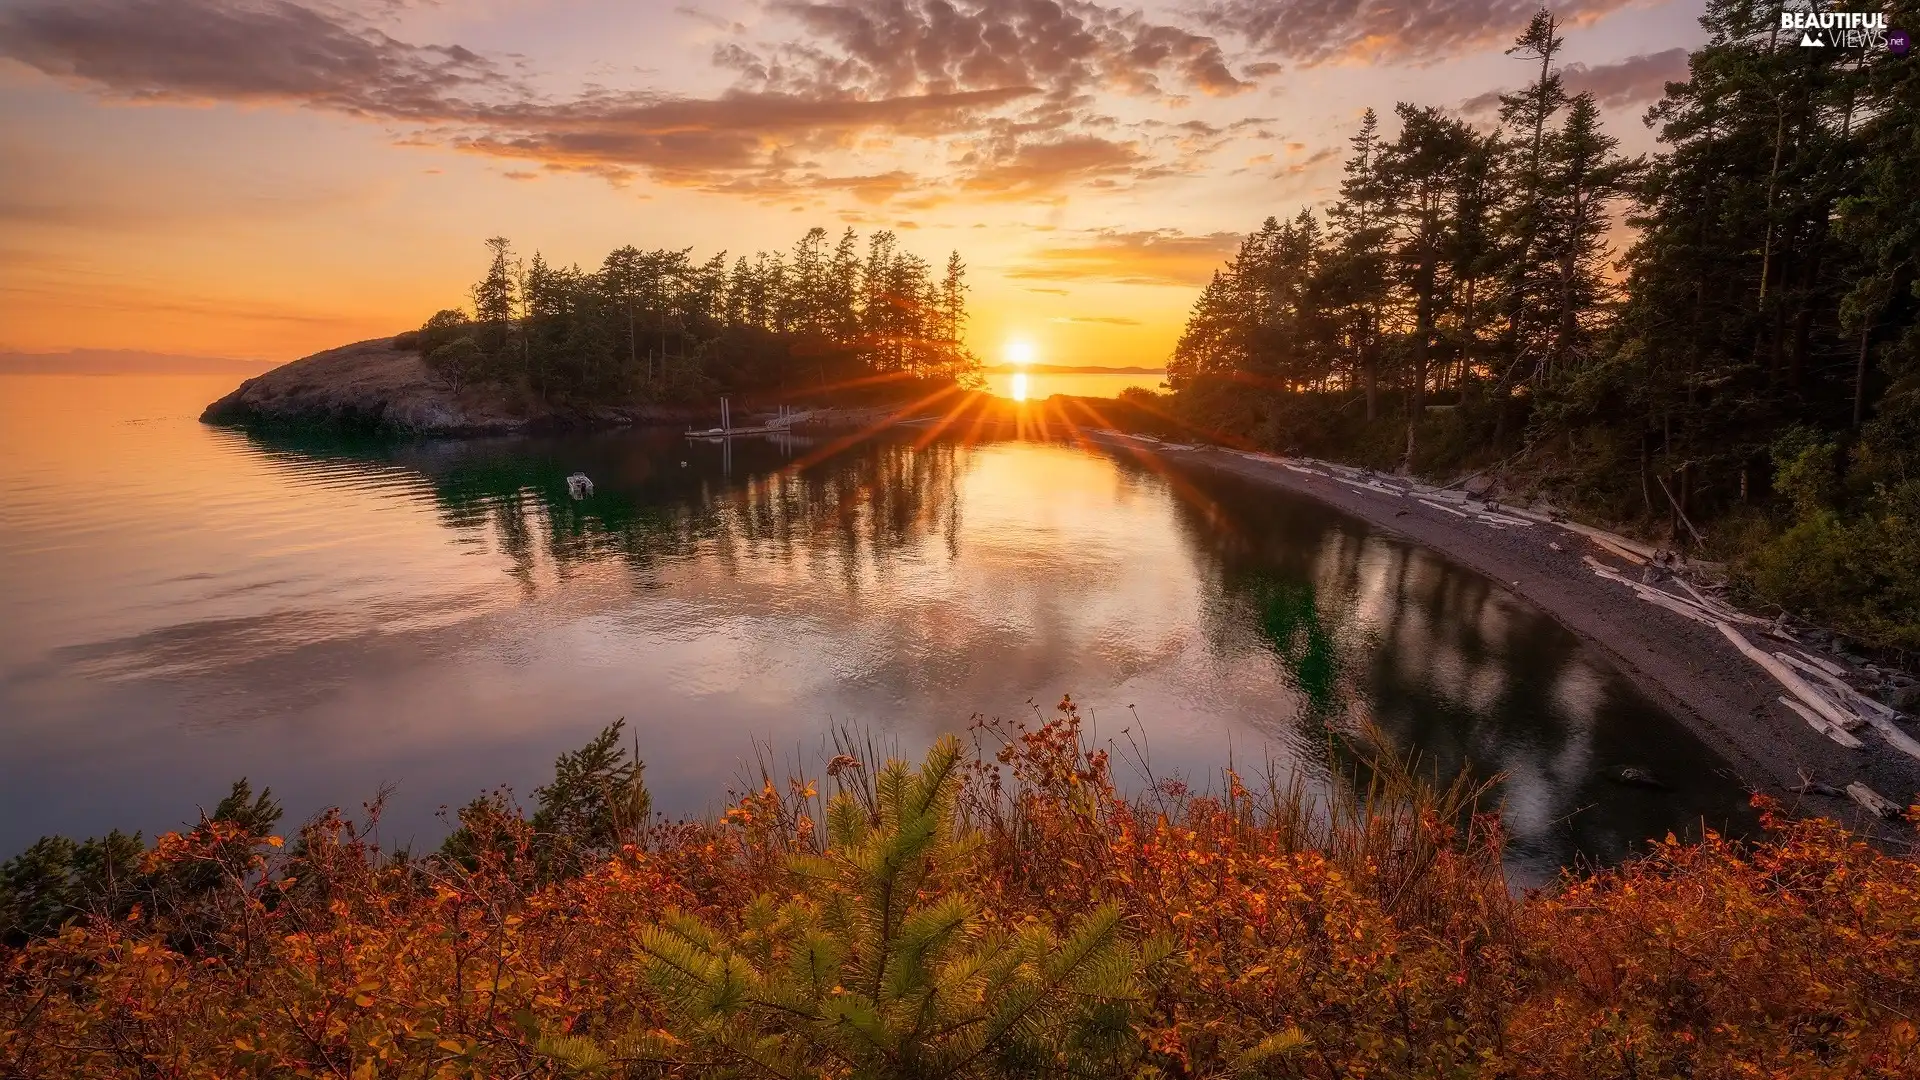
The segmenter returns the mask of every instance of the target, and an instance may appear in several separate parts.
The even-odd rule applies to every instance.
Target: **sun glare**
[[[1034,361],[1036,351],[1032,341],[1017,338],[1009,341],[1005,348],[1005,358],[1008,363],[1017,366],[1024,366],[1030,364]]]
[[[1012,375],[1010,382],[1010,394],[1013,401],[1020,402],[1027,401],[1029,391],[1028,376],[1025,372],[1017,372]]]

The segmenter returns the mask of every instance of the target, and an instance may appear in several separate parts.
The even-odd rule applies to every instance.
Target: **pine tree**
[[[1452,308],[1453,328],[1448,334],[1457,366],[1452,382],[1464,394],[1486,360],[1487,347],[1480,334],[1497,302],[1487,286],[1496,284],[1504,267],[1504,251],[1496,214],[1507,193],[1499,165],[1508,147],[1497,131],[1471,140],[1457,177],[1452,199],[1453,226],[1447,247],[1447,271],[1453,282]]]
[[[492,327],[503,328],[513,319],[518,301],[516,262],[513,255],[510,241],[503,237],[495,237],[485,242],[492,255],[486,275],[472,290],[472,299],[477,320]]]
[[[1320,293],[1334,309],[1334,323],[1340,330],[1349,369],[1349,384],[1364,387],[1366,421],[1377,418],[1377,386],[1380,364],[1380,328],[1391,285],[1387,271],[1387,229],[1382,220],[1381,147],[1376,113],[1370,108],[1363,115],[1361,127],[1350,141],[1354,153],[1345,162],[1339,200],[1328,211],[1335,247],[1323,261]]]
[[[546,842],[544,862],[576,872],[582,860],[609,853],[623,843],[638,842],[651,814],[651,800],[644,783],[644,763],[620,745],[625,725],[624,719],[615,721],[580,749],[558,756],[553,781],[535,790],[538,806],[531,820],[536,834]]]
[[[955,252],[938,282],[926,260],[902,250],[890,232],[874,236],[863,266],[858,234],[847,229],[829,252],[825,230],[815,228],[786,252],[762,252],[728,261],[723,252],[696,264],[690,250],[616,248],[594,272],[553,267],[538,253],[523,269],[505,239],[492,240],[490,270],[472,290],[476,321],[457,311],[436,316],[418,331],[396,337],[396,344],[419,352],[437,376],[456,391],[475,384],[520,385],[550,401],[580,404],[632,398],[656,401],[705,398],[717,390],[792,386],[800,378],[827,383],[830,369],[849,378],[878,371],[898,371],[948,380],[973,379],[978,364],[960,341],[965,318],[965,264]]]
[[[832,329],[834,340],[842,345],[855,343],[860,336],[861,280],[861,264],[857,234],[850,226],[843,233],[834,250],[829,266],[829,283]]]
[[[878,230],[869,237],[867,255],[862,277],[864,289],[861,312],[862,340],[874,369],[884,371],[898,370],[899,300],[892,290],[893,267],[897,252],[897,238],[891,230]]]
[[[1412,307],[1409,336],[1408,406],[1406,446],[1400,469],[1411,472],[1416,451],[1418,426],[1422,420],[1433,345],[1446,285],[1447,253],[1453,239],[1452,197],[1475,136],[1468,126],[1433,107],[1420,108],[1403,103],[1395,107],[1403,128],[1398,138],[1382,153],[1383,218],[1391,229],[1392,251],[1401,286]]]
[[[1606,274],[1610,251],[1604,240],[1612,224],[1612,202],[1623,194],[1637,164],[1614,154],[1619,141],[1601,130],[1597,106],[1591,94],[1584,93],[1572,99],[1568,115],[1551,142],[1538,244],[1542,266],[1550,268],[1552,287],[1540,320],[1553,328],[1547,363],[1548,377],[1564,370],[1571,360],[1584,356],[1594,321],[1613,292]]]
[[[966,268],[958,250],[950,252],[941,284],[938,305],[938,336],[944,347],[951,353],[957,354],[965,321]]]
[[[875,777],[871,811],[849,791],[829,804],[827,851],[793,858],[791,897],[762,896],[746,910],[740,930],[729,932],[682,913],[643,933],[637,945],[669,1017],[665,1033],[636,1031],[606,1042],[579,1036],[549,1037],[542,1050],[579,1074],[675,1065],[715,1077],[843,1076],[853,1080],[923,1080],[988,1075],[1124,1075],[1137,1049],[1130,1024],[1143,996],[1142,975],[1170,954],[1165,941],[1130,944],[1112,905],[1089,911],[1061,936],[1037,924],[996,928],[963,889],[975,842],[955,830],[961,747],[950,735],[933,746],[918,771],[892,761]]]
[[[831,327],[831,300],[830,269],[826,247],[827,234],[824,228],[814,227],[795,243],[788,267],[789,278],[784,291],[787,326],[797,333],[826,337]]]
[[[1553,69],[1553,61],[1563,47],[1557,17],[1542,7],[1507,53],[1540,66],[1535,81],[1518,93],[1501,95],[1501,122],[1515,131],[1515,186],[1503,226],[1508,240],[1503,302],[1504,314],[1503,348],[1510,360],[1500,383],[1503,394],[1528,357],[1538,359],[1544,349],[1538,338],[1534,286],[1538,279],[1530,273],[1536,259],[1536,246],[1545,212],[1550,125],[1567,100],[1560,74]]]

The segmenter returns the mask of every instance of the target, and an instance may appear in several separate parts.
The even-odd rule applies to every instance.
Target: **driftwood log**
[[[1876,792],[1865,783],[1856,781],[1846,786],[1846,793],[1853,801],[1869,812],[1884,820],[1897,820],[1903,815],[1903,808]]]
[[[1737,630],[1725,623],[1720,623],[1719,628],[1723,635],[1754,662],[1763,668],[1805,705],[1831,724],[1844,730],[1850,714],[1844,712],[1818,692],[1790,668],[1767,653],[1754,646]]]
[[[1830,723],[1794,699],[1783,696],[1777,699],[1784,706],[1804,720],[1817,731],[1847,749],[1864,750],[1864,743],[1847,731]]]
[[[1469,518],[1468,514],[1460,510],[1426,498],[1420,498],[1416,500],[1433,509],[1439,510],[1463,518]]]
[[[1598,546],[1619,558],[1636,565],[1645,566],[1649,564],[1649,558],[1623,547],[1600,535],[1587,534],[1589,539]]]

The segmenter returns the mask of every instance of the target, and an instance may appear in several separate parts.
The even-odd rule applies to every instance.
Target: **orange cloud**
[[[1312,170],[1319,165],[1337,157],[1337,151],[1331,147],[1325,147],[1315,152],[1304,159],[1286,166],[1274,174],[1276,178],[1299,175]]]
[[[1031,87],[1010,88],[865,100],[823,100],[782,93],[734,93],[715,99],[678,99],[635,94],[592,98],[557,106],[522,104],[487,109],[448,119],[452,131],[480,129],[477,133],[447,136],[458,147],[492,156],[527,159],[624,182],[640,171],[663,183],[786,199],[793,191],[841,188],[871,201],[907,190],[917,183],[909,173],[895,171],[858,177],[831,177],[806,169],[798,150],[834,145],[864,130],[928,138],[972,129],[979,114],[1036,93]]]
[[[1100,281],[1124,284],[1191,287],[1205,283],[1216,269],[1238,249],[1240,234],[1223,232],[1193,235],[1169,229],[1133,231],[1097,230],[1084,234],[1079,242],[1037,249],[1027,260],[1008,271],[1005,276],[1022,280]]]
[[[1046,143],[1031,143],[1020,146],[1007,158],[976,170],[963,181],[962,187],[1000,199],[1031,198],[1050,194],[1067,185],[1095,183],[1131,173],[1147,159],[1133,146],[1088,135],[1073,136]]]

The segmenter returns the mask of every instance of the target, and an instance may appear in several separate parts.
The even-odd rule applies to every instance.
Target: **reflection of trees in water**
[[[961,541],[960,479],[972,455],[960,446],[878,438],[796,472],[788,449],[768,440],[738,440],[730,453],[665,432],[623,432],[616,435],[461,442],[263,441],[261,449],[286,467],[332,484],[342,472],[369,486],[409,485],[430,495],[443,521],[476,544],[489,537],[529,592],[554,579],[621,566],[637,590],[661,587],[670,566],[694,561],[747,584],[711,610],[805,610],[808,620],[773,638],[754,640],[755,662],[779,663],[798,632],[834,641],[834,692],[872,715],[974,707],[989,694],[1083,670],[1087,645],[1067,613],[1084,598],[1054,572],[1013,563],[986,565],[974,609],[941,592],[908,595],[904,565],[943,546],[951,557]],[[1221,661],[1262,658],[1291,693],[1274,704],[1276,736],[1325,768],[1333,731],[1351,734],[1369,719],[1395,748],[1415,748],[1436,772],[1501,773],[1517,853],[1546,866],[1579,854],[1612,859],[1641,839],[1700,820],[1728,822],[1740,795],[1709,752],[1599,663],[1571,634],[1487,580],[1317,505],[1226,474],[1182,470],[1168,479],[1125,458],[1115,462],[1137,490],[1167,499],[1201,585],[1196,619],[1207,648]],[[1618,764],[1642,765],[1679,788],[1670,794],[1618,788],[1600,774]],[[579,469],[595,479],[596,495],[576,503],[566,495],[565,475]],[[1170,655],[1137,651],[1114,663],[1171,663]]]
[[[792,470],[792,445],[769,439],[739,439],[729,449],[713,443],[691,443],[668,431],[628,431],[611,435],[454,441],[403,441],[306,434],[251,437],[268,458],[299,472],[353,470],[366,474],[407,473],[428,480],[442,521],[456,531],[489,534],[529,590],[543,566],[563,577],[587,563],[616,558],[629,567],[639,588],[657,588],[662,564],[701,554],[736,572],[744,558],[780,564],[798,572],[836,576],[849,587],[890,553],[938,536],[950,552],[957,546],[960,520],[958,485],[964,451],[946,442],[919,447],[894,439],[871,440],[803,470]],[[579,502],[570,498],[565,477],[578,470],[595,479],[595,495]]]
[[[1305,694],[1310,707],[1317,713],[1326,713],[1334,706],[1338,659],[1332,635],[1321,621],[1314,586],[1309,583],[1270,581],[1257,586],[1248,598],[1258,610],[1260,630],[1293,676],[1293,681]]]
[[[1605,667],[1567,630],[1482,577],[1413,546],[1370,535],[1365,526],[1308,501],[1219,474],[1181,474],[1177,512],[1209,591],[1201,622],[1211,648],[1225,654],[1264,650],[1300,695],[1301,706],[1291,718],[1303,749],[1324,742],[1324,724],[1352,733],[1365,716],[1398,752],[1416,748],[1427,766],[1443,777],[1467,766],[1477,775],[1503,774],[1508,826],[1522,862],[1617,859],[1642,840],[1704,819],[1716,825],[1745,823],[1740,790],[1711,752]],[[1671,793],[1623,789],[1604,779],[1603,769],[1624,764],[1642,765],[1675,786]],[[1604,803],[1605,814],[1581,812]]]

